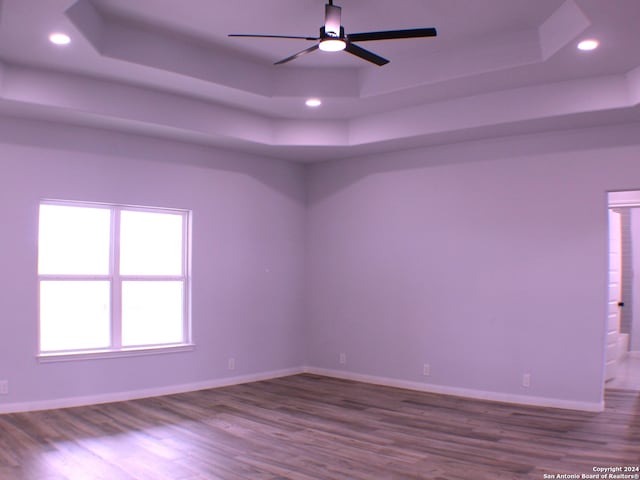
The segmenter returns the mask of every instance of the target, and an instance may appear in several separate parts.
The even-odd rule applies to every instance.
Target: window
[[[104,353],[155,349],[188,345],[190,341],[188,306],[188,212],[184,211],[79,203],[47,202],[40,204],[38,249],[40,356],[56,356],[83,353]]]

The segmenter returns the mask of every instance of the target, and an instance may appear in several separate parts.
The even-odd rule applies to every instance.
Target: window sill
[[[75,352],[51,353],[42,353],[37,355],[38,362],[42,363],[65,362],[70,361],[102,359],[155,355],[184,352],[195,351],[195,344],[178,344],[180,345],[128,348],[117,350],[102,350]]]

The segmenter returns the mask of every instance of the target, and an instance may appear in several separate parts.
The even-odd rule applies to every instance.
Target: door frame
[[[607,190],[607,213],[610,209],[617,208],[640,208],[640,188],[635,189],[615,190]],[[605,356],[604,354],[605,370],[607,361],[606,354],[606,347],[607,349],[606,339],[608,328],[608,314],[605,318]],[[607,220],[607,256],[610,250],[609,239],[609,220]],[[609,275],[609,258],[607,261],[607,275]],[[627,301],[631,302],[631,299],[627,299],[623,298],[623,301]],[[606,370],[603,379],[606,383]],[[607,288],[609,288],[609,280],[607,280]],[[609,311],[609,303],[607,306],[607,311]]]

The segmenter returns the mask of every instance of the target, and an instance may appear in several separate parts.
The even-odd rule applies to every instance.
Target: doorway
[[[634,191],[612,192],[608,193],[609,219],[609,270],[608,274],[609,302],[608,307],[605,388],[616,388],[640,391],[640,190]]]

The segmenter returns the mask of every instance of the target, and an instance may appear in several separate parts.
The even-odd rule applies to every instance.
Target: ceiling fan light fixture
[[[312,108],[321,106],[322,105],[322,101],[320,99],[316,98],[308,98],[305,103],[308,107],[312,107]]]
[[[346,42],[341,39],[325,39],[320,42],[319,45],[320,50],[331,52],[343,51],[346,47]]]

